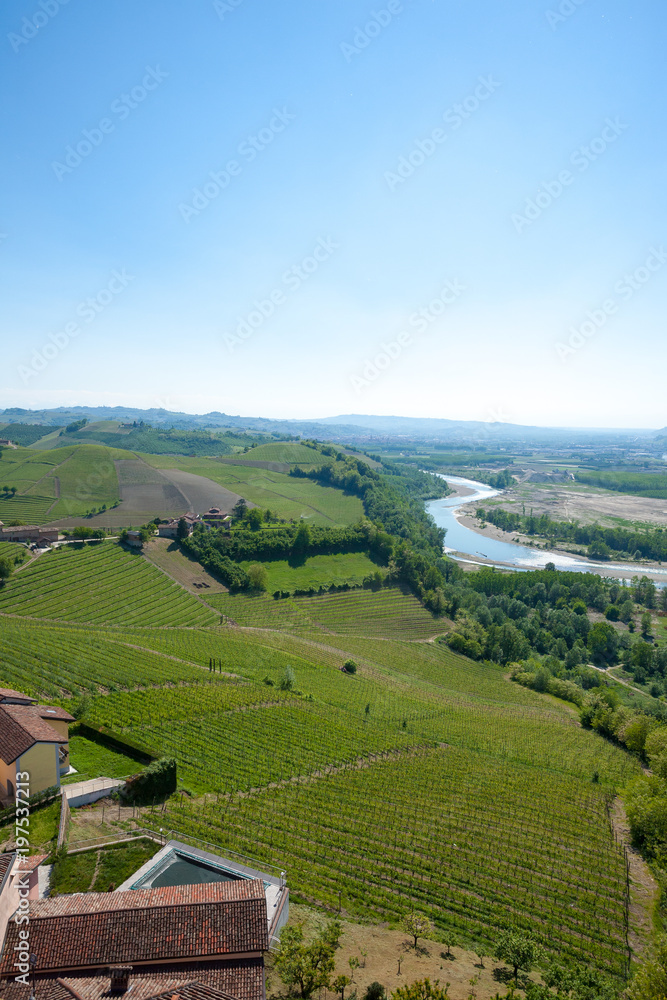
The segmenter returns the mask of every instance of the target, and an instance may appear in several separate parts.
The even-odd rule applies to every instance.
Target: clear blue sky
[[[0,405],[119,404],[285,417],[312,417],[355,412],[590,426],[664,427],[667,211],[664,62],[667,10],[660,0],[390,0],[188,0],[15,0],[0,11],[3,144],[0,228],[2,362]]]

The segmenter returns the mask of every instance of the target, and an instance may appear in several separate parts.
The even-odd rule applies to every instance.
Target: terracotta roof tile
[[[46,720],[53,719],[70,722],[74,722],[75,721],[74,717],[63,708],[59,706],[36,705],[36,708],[39,713],[41,718]]]
[[[128,1000],[170,1000],[174,993],[179,994],[179,1000],[222,1000],[227,997],[236,1000],[262,1000],[264,993],[263,959],[249,959],[238,961],[189,962],[168,966],[135,967],[130,975],[131,992],[126,995]],[[84,973],[44,976],[36,975],[36,1000],[109,1000],[109,976],[106,968],[93,975]],[[3,1000],[29,1000],[30,988],[14,981],[13,976],[0,983]]]
[[[252,880],[121,892],[78,894],[37,901],[30,903],[31,948],[38,954],[41,971],[70,970],[122,963],[159,962],[264,951],[268,949],[267,913],[263,882]],[[13,948],[18,940],[18,926],[10,920],[0,967],[0,976],[12,972]]]
[[[19,698],[31,703],[35,703],[37,700],[15,690],[6,688],[0,688],[0,701],[4,698]]]
[[[0,704],[0,756],[5,763],[10,764],[37,742],[62,743],[62,737],[42,718],[40,708],[34,705]]]

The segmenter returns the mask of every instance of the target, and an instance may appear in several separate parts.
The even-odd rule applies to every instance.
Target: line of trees
[[[508,532],[519,532],[532,536],[536,535],[555,541],[561,541],[588,546],[588,557],[600,560],[608,559],[612,552],[633,559],[667,560],[667,532],[662,528],[648,528],[640,530],[632,530],[615,527],[603,527],[598,524],[582,525],[576,522],[555,521],[546,513],[539,516],[519,514],[499,508],[493,509],[477,508],[476,516],[479,520],[488,522]]]

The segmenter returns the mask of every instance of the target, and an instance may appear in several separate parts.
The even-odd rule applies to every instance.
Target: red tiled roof
[[[231,997],[235,1000],[262,1000],[264,990],[263,959],[249,959],[234,962],[224,961],[179,963],[168,967],[157,965],[148,967],[136,966],[130,974],[128,1000],[167,1000],[177,993],[180,1000],[220,1000]],[[109,1000],[109,975],[106,968],[93,975],[84,973],[44,976],[36,975],[36,1000]],[[3,1000],[29,1000],[30,988],[14,981],[13,975],[0,983]]]
[[[62,738],[41,716],[40,709],[33,705],[0,704],[0,757],[7,764],[11,763],[37,742],[62,743]]]
[[[69,970],[98,967],[121,963],[164,962],[202,957],[254,953],[268,950],[267,910],[263,884],[260,879],[120,892],[67,895],[33,902],[30,906],[31,947],[39,957],[41,971]],[[10,920],[0,967],[0,976],[12,972],[13,949],[18,940],[18,926]]]
[[[40,717],[46,720],[53,719],[70,722],[74,722],[75,720],[73,716],[60,706],[37,705],[36,707],[40,714]]]
[[[0,884],[11,867],[15,857],[15,853],[4,853],[0,855]]]
[[[5,698],[18,698],[31,703],[35,703],[36,699],[14,690],[5,688],[0,688],[0,701]]]
[[[19,864],[16,870],[22,874],[30,873],[47,859],[48,855],[44,854],[38,854],[29,856],[25,855],[20,855]]]

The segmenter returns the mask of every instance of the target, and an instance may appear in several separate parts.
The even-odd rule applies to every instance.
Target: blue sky
[[[124,404],[283,417],[313,417],[354,412],[570,425],[663,427],[667,261],[664,62],[667,10],[656,0],[634,6],[619,0],[297,0],[140,0],[15,0],[0,11],[0,69],[3,95],[0,212],[0,318],[3,342],[0,405]]]

